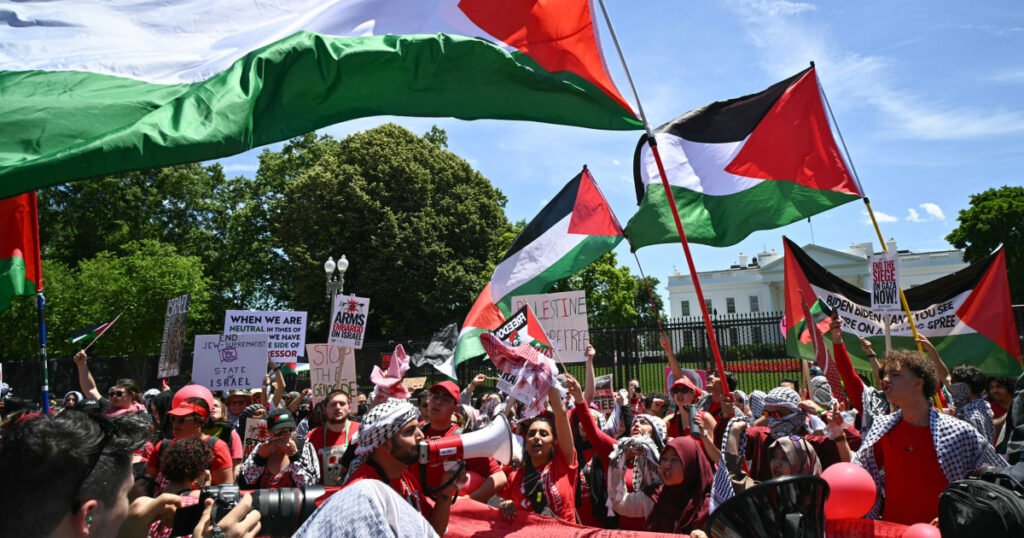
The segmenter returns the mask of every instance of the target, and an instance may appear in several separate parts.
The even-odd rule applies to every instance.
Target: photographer
[[[287,408],[281,407],[270,412],[267,416],[267,421],[272,437],[258,445],[243,463],[237,477],[240,486],[250,488],[276,488],[302,486],[315,483],[316,479],[307,471],[301,468],[296,457],[306,439],[292,439],[296,424],[294,417]]]

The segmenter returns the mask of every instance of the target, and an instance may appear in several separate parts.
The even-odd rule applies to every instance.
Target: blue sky
[[[1020,185],[1024,160],[1024,16],[1024,6],[1018,1],[955,2],[929,1],[790,2],[766,0],[670,1],[629,2],[610,0],[607,5],[649,121],[655,127],[702,104],[756,92],[799,71],[813,59],[859,177],[880,220],[883,235],[897,240],[900,249],[931,251],[952,248],[943,238],[955,227],[958,211],[967,207],[970,194],[1003,185]],[[608,132],[525,122],[376,117],[339,124],[320,130],[338,138],[391,121],[422,134],[435,124],[448,131],[450,150],[465,158],[508,196],[507,216],[512,220],[529,219],[586,163],[624,226],[636,209],[632,172],[632,154],[640,133]],[[723,269],[736,262],[738,253],[753,255],[764,249],[781,251],[784,233],[800,244],[811,243],[811,227],[804,221],[774,230],[756,232],[736,246],[721,248],[692,245],[697,270]],[[878,242],[861,202],[854,202],[812,218],[814,243],[832,248],[846,248],[852,242]],[[680,245],[649,246],[637,252],[645,273],[661,279],[660,293],[667,298],[664,285],[673,268],[686,272],[686,263]],[[620,92],[636,106],[603,20],[599,21],[606,60]],[[254,175],[259,149],[219,161],[230,175]],[[636,263],[624,243],[617,249],[619,260],[637,273]]]

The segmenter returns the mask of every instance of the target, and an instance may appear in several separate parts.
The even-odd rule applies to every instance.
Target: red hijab
[[[688,436],[675,438],[667,444],[662,453],[672,449],[677,453],[683,468],[683,482],[675,486],[660,486],[649,496],[655,501],[655,505],[646,522],[645,530],[672,533],[688,533],[696,529],[703,529],[709,514],[709,500],[714,477],[710,464],[698,441]]]

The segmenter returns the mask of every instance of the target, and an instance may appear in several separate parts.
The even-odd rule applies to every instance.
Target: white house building
[[[711,312],[720,314],[784,311],[784,257],[774,250],[770,252],[762,252],[750,259],[741,252],[738,257],[738,263],[727,269],[699,273],[703,294]],[[869,289],[871,285],[868,257],[872,254],[872,242],[851,244],[846,250],[836,250],[813,244],[802,247],[809,256],[832,273],[861,288]],[[906,289],[936,279],[967,267],[961,250],[916,253],[899,250],[900,283]],[[672,318],[700,316],[700,311],[690,275],[677,271],[667,279]],[[896,242],[890,239],[886,246],[890,252],[896,251]]]

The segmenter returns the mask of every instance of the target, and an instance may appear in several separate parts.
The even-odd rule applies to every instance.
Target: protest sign
[[[249,417],[246,422],[243,441],[243,461],[247,458],[257,445],[271,438],[268,428],[266,420]]]
[[[190,293],[168,300],[166,311],[164,329],[158,366],[158,377],[163,378],[178,375],[180,368],[181,354],[183,350],[188,308],[190,303]]]
[[[870,262],[872,279],[871,302],[871,311],[877,314],[889,314],[903,312],[899,292],[899,258],[896,252],[870,256]]]
[[[326,395],[335,390],[342,390],[353,398],[358,392],[358,385],[356,381],[355,354],[353,349],[325,344],[306,344],[306,351],[309,358],[312,401],[314,405],[320,402]]]
[[[706,372],[702,370],[682,369],[683,374],[689,378],[693,382],[695,386],[703,390],[706,382]],[[671,396],[671,388],[675,381],[676,380],[671,368],[666,366],[665,369],[665,393]]]
[[[606,415],[610,414],[615,408],[615,404],[613,388],[613,374],[606,375],[595,377],[595,393],[592,401],[597,405],[599,411]]]
[[[363,344],[368,314],[369,299],[352,296],[339,296],[336,299],[332,314],[332,319],[328,341],[331,345],[361,349]]]
[[[568,363],[585,361],[585,351],[590,342],[585,291],[574,291],[546,294],[515,296],[511,298],[511,309],[515,311],[528,304],[544,330],[548,339],[562,361]]]
[[[304,356],[304,348],[307,316],[307,312],[277,311],[255,311],[229,310],[225,312],[224,327],[224,334],[266,334],[269,340],[268,349],[268,358],[275,363],[297,362],[297,357]]]
[[[195,339],[192,378],[193,383],[205,386],[213,390],[224,390],[254,388],[261,388],[266,371],[268,338],[265,334],[256,334],[246,335],[230,334],[228,335],[196,335]]]
[[[404,378],[402,381],[406,388],[410,391],[414,391],[422,388],[425,386],[427,378],[425,377],[412,377],[408,378]]]

